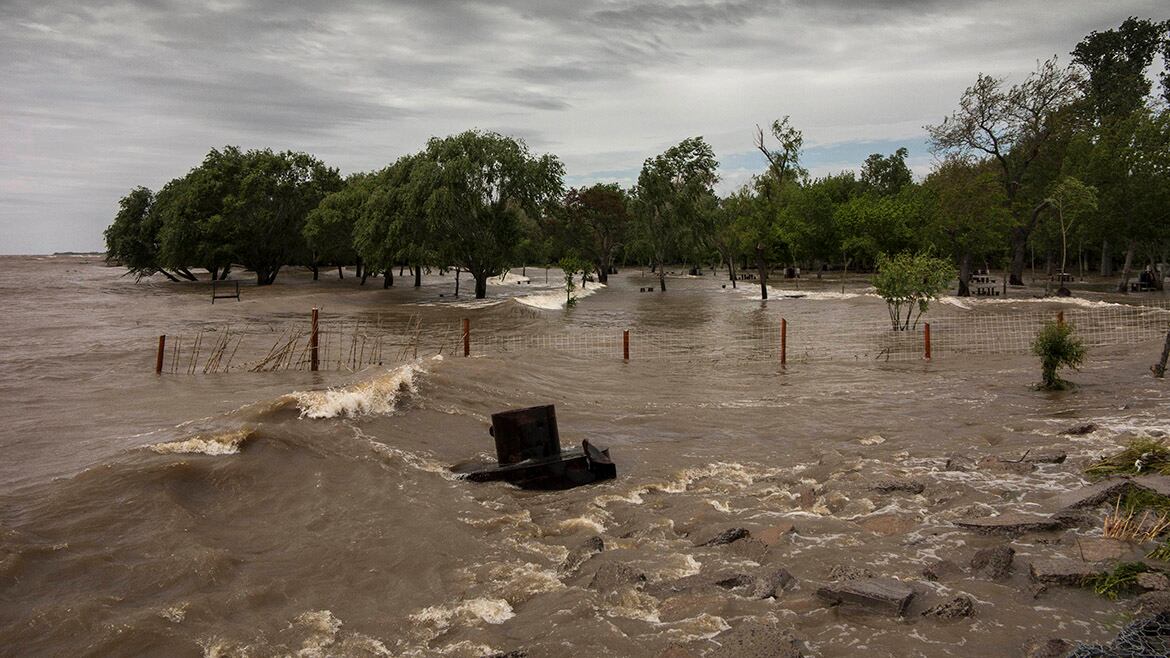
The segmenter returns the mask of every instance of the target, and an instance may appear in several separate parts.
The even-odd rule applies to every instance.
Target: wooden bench
[[[221,299],[234,298],[240,302],[239,280],[232,280],[230,281],[212,281],[212,294],[211,298],[213,305],[216,299]]]

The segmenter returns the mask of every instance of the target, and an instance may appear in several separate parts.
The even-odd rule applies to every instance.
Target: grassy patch
[[[1170,475],[1170,448],[1166,447],[1163,439],[1139,438],[1133,440],[1122,450],[1089,466],[1085,471],[1088,476],[1099,479],[1115,475],[1131,475],[1149,473]]]
[[[1146,557],[1152,559],[1170,562],[1170,539],[1168,539],[1148,553],[1147,553]]]
[[[1100,575],[1085,579],[1081,585],[1091,588],[1099,595],[1115,600],[1119,595],[1132,591],[1136,586],[1136,579],[1139,574],[1155,570],[1145,564],[1138,562],[1126,562],[1118,564],[1112,571]]]

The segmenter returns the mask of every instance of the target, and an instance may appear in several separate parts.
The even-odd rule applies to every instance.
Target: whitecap
[[[206,435],[202,434],[180,441],[161,443],[150,446],[150,449],[159,454],[203,454],[215,456],[237,454],[243,442],[249,438],[253,432],[249,427],[216,434]]]
[[[290,395],[300,410],[301,417],[315,419],[394,413],[403,395],[413,395],[417,393],[416,376],[427,372],[420,361],[398,367],[378,377],[347,387],[317,391],[294,392]]]

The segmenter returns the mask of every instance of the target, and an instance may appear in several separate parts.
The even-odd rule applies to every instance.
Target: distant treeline
[[[199,166],[155,192],[139,186],[121,200],[119,213],[105,232],[108,257],[140,276],[160,273],[172,279],[194,279],[192,268],[203,268],[219,279],[236,263],[255,273],[259,284],[271,284],[282,267],[357,267],[361,278],[380,274],[392,286],[394,265],[410,265],[417,274],[423,267],[454,267],[472,274],[477,297],[485,296],[487,279],[515,265],[552,263],[568,256],[590,262],[603,282],[615,263],[651,265],[665,291],[664,263],[726,264],[732,277],[744,264],[758,270],[762,291],[773,266],[872,268],[882,254],[929,251],[954,259],[960,274],[959,294],[966,295],[974,268],[1003,267],[1017,286],[1030,257],[1061,271],[1094,267],[1109,275],[1115,258],[1122,260],[1120,289],[1126,290],[1132,270],[1168,261],[1170,229],[1170,72],[1155,81],[1148,75],[1157,56],[1170,62],[1170,23],[1131,18],[1116,29],[1089,34],[1075,48],[1068,68],[1049,60],[1016,86],[982,73],[964,93],[954,114],[928,129],[935,161],[924,181],[916,182],[906,163],[907,149],[869,156],[859,170],[812,179],[801,166],[803,135],[786,117],[756,131],[755,147],[767,158],[768,167],[726,199],[715,195],[718,164],[703,137],[690,138],[645,161],[636,184],[629,191],[613,183],[564,190],[562,164],[555,156],[533,154],[521,140],[476,130],[430,140],[422,151],[403,157],[380,171],[341,176],[311,154],[232,148],[211,151]]]

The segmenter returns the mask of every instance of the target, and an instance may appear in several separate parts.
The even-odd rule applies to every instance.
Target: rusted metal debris
[[[454,466],[451,470],[465,479],[476,482],[505,481],[523,488],[551,490],[565,489],[616,477],[616,467],[610,459],[608,449],[596,447],[587,440],[583,440],[580,447],[562,451],[554,406],[546,405],[496,413],[492,415],[491,435],[495,438],[497,464],[467,463]]]

